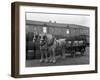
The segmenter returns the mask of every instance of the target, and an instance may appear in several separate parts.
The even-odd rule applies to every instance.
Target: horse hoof
[[[48,60],[45,60],[45,62],[48,62]]]
[[[52,63],[52,60],[48,61],[51,63]]]
[[[54,63],[56,63],[56,60],[51,61]]]
[[[40,60],[40,62],[43,62],[43,60]]]

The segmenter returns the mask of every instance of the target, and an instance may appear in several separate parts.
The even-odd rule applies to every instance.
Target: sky
[[[44,21],[49,22],[50,21],[55,22],[56,20],[56,23],[60,23],[71,24],[76,24],[85,26],[89,27],[90,23],[90,16],[89,15],[85,15],[81,14],[80,15],[76,14],[57,14],[43,13],[36,13],[32,12],[34,13],[30,12],[32,13],[28,12],[26,14],[26,20],[30,20],[39,21]]]

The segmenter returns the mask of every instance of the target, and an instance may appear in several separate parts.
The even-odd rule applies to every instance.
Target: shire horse
[[[66,40],[64,39],[60,39],[56,40],[56,38],[51,34],[43,33],[45,34],[40,34],[40,45],[41,57],[40,62],[50,62],[55,63],[56,61],[56,49],[59,48],[60,48],[61,52],[61,55],[64,59],[65,57],[65,50]],[[48,56],[49,54],[49,58]]]

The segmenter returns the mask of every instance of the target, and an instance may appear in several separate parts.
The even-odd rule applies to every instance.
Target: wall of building
[[[86,28],[82,28],[85,26],[81,27],[83,26],[78,26],[80,28],[76,28],[77,26],[78,25],[70,25],[69,23],[69,29],[66,27],[62,27],[61,25],[61,27],[50,25],[44,27],[47,27],[47,33],[48,33],[59,36],[66,37],[72,37],[82,35],[88,35],[89,37],[89,28],[88,27]],[[27,24],[26,27],[26,33],[30,32],[34,32],[43,33],[43,27],[45,26],[40,25],[36,24],[38,25],[31,24]],[[69,33],[67,33],[67,30],[69,30]]]

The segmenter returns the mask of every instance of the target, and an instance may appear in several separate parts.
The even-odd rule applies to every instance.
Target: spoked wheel
[[[72,58],[73,57],[75,57],[75,53],[77,52],[73,51],[71,53]]]
[[[81,51],[81,55],[83,56],[85,52],[85,48],[82,48]]]

